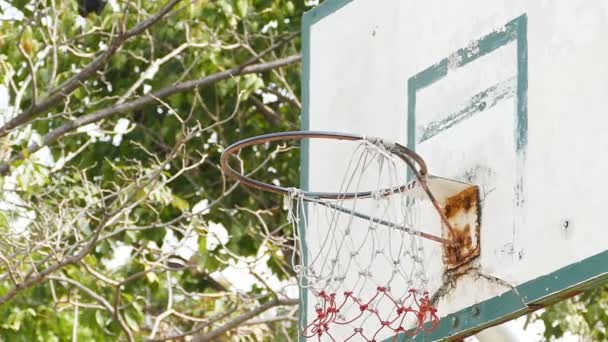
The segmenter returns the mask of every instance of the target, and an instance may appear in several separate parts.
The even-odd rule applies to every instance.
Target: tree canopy
[[[88,2],[49,0],[3,3],[3,10],[14,14],[0,23],[0,59],[1,91],[7,100],[0,123],[2,188],[2,210],[0,214],[0,340],[64,340],[74,337],[99,340],[159,340],[189,336],[201,341],[234,335],[283,338],[294,335],[297,298],[289,258],[292,242],[291,228],[284,223],[281,199],[246,189],[224,179],[218,166],[220,152],[230,143],[251,135],[299,127],[299,26],[305,6],[297,1],[110,1],[102,7]],[[274,146],[265,151],[243,151],[241,161],[247,165],[272,159],[272,169],[257,173],[263,180],[286,183],[298,178],[298,150]]]

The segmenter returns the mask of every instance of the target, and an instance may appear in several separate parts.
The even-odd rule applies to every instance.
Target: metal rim
[[[250,187],[274,193],[288,195],[292,192],[292,188],[277,186],[258,181],[238,172],[229,166],[228,159],[243,148],[263,144],[269,142],[287,140],[321,139],[356,141],[367,139],[364,136],[344,133],[317,131],[287,131],[262,135],[241,140],[231,145],[223,151],[220,160],[222,171],[230,177]],[[426,183],[426,178],[428,171],[426,164],[422,157],[410,149],[398,143],[392,143],[389,152],[397,156],[406,163],[418,182],[425,192],[446,227],[453,235],[453,228]],[[392,188],[370,191],[340,193],[330,192],[313,192],[300,190],[305,199],[337,199],[370,198],[373,193],[388,194],[407,190],[408,184]],[[455,245],[456,243],[426,233],[424,237],[448,245]],[[372,138],[377,141],[382,141],[382,139]]]
[[[274,193],[287,195],[292,192],[292,188],[278,186],[262,182],[249,177],[233,169],[229,164],[228,159],[244,148],[275,141],[289,140],[322,139],[354,141],[361,141],[367,139],[363,136],[354,134],[332,132],[316,131],[289,131],[285,132],[272,133],[249,138],[237,142],[231,145],[223,151],[220,160],[221,167],[223,172],[230,177],[250,187]],[[427,167],[422,157],[410,149],[398,143],[392,143],[389,152],[397,156],[405,162],[412,171],[414,175],[420,183],[425,183],[423,179],[428,173]],[[403,185],[397,187],[371,191],[348,192],[344,193],[332,192],[321,192],[305,191],[301,190],[302,196],[317,199],[340,199],[367,198],[371,197],[373,193],[389,194],[398,191],[403,191],[407,189],[407,185]],[[372,138],[381,142],[382,139]]]

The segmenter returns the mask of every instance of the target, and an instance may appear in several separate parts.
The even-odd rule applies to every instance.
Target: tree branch
[[[146,95],[131,101],[107,107],[89,114],[84,115],[61,126],[49,132],[43,139],[43,145],[33,144],[28,147],[28,153],[31,154],[37,151],[44,146],[50,145],[54,143],[66,134],[88,124],[93,123],[118,113],[129,112],[136,110],[156,101],[160,98],[164,98],[174,94],[185,92],[204,86],[210,85],[222,80],[237,76],[254,73],[258,73],[278,68],[299,62],[301,58],[299,54],[287,57],[270,62],[250,65],[245,67],[239,66],[207,76],[197,80],[193,80],[180,83],[174,85]],[[23,152],[19,152],[6,163],[0,164],[0,174],[5,175],[9,173],[10,169],[10,164],[24,158]]]
[[[126,32],[122,36],[124,40],[126,40],[141,33],[149,28],[171,11],[181,0],[172,0],[166,5],[158,12],[156,14],[141,22],[136,26],[132,29]]]
[[[96,234],[91,242],[84,247],[79,253],[66,258],[62,261],[52,265],[37,273],[34,277],[29,277],[20,283],[0,297],[0,306],[8,302],[9,301],[22,291],[38,284],[46,280],[49,275],[66,266],[77,263],[86,256],[95,245],[100,232],[106,224],[114,215],[106,215],[96,227]]]
[[[103,208],[104,215],[99,221],[90,237],[90,241],[87,242],[78,253],[70,256],[40,271],[34,267],[26,276],[23,281],[0,297],[0,306],[6,303],[16,296],[22,291],[41,283],[47,279],[50,275],[63,267],[77,263],[89,254],[92,249],[96,246],[103,229],[125,210],[132,208],[143,200],[142,198],[137,199],[132,203],[129,202],[137,196],[138,191],[149,185],[157,179],[167,164],[176,156],[187,140],[193,137],[194,133],[192,131],[192,135],[182,137],[174,147],[167,160],[161,163],[155,171],[149,176],[145,177],[143,183],[135,182],[134,189],[125,188],[124,191],[130,192],[126,199],[123,199],[119,196],[114,199],[112,203],[118,203],[118,207],[113,211],[108,214]],[[70,253],[78,248],[79,244],[75,244],[70,247]],[[42,261],[37,265],[41,265],[49,259],[50,255]],[[32,276],[36,270],[36,274]]]
[[[289,96],[282,94],[279,90],[268,87],[264,88],[264,92],[265,91],[275,95],[276,96],[283,102],[287,102],[291,104],[296,108],[301,111],[301,104],[298,100],[297,98],[293,98]]]
[[[80,72],[65,82],[49,92],[48,96],[43,99],[38,103],[34,103],[31,107],[16,116],[10,120],[0,128],[0,137],[6,136],[11,130],[27,123],[33,119],[36,115],[46,111],[51,107],[58,103],[80,86],[82,82],[92,76],[98,70],[105,65],[112,56],[126,40],[146,30],[169,12],[180,0],[171,0],[166,6],[153,16],[141,22],[132,29],[119,36],[109,44],[106,51],[96,58]]]
[[[206,333],[194,336],[191,342],[202,342],[211,341],[219,337],[229,331],[239,326],[249,320],[274,307],[281,306],[289,306],[296,305],[299,303],[298,299],[273,299],[248,312],[245,313],[227,322],[216,329]]]
[[[48,279],[55,280],[61,282],[65,282],[77,288],[95,300],[105,308],[112,316],[117,317],[118,322],[130,341],[133,341],[134,339],[130,330],[118,312],[114,310],[111,304],[104,298],[96,293],[92,290],[80,283],[76,281],[66,277],[49,276]]]
[[[259,112],[261,112],[268,122],[274,125],[278,124],[280,119],[280,116],[271,108],[265,104],[264,104],[262,100],[258,99],[254,94],[250,95],[249,99],[254,105]]]

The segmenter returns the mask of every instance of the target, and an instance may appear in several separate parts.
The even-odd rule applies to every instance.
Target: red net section
[[[332,333],[333,329],[339,326],[353,326],[352,334],[345,338],[344,341],[357,340],[372,342],[377,342],[377,338],[386,331],[393,336],[394,341],[399,334],[404,334],[411,337],[423,332],[431,332],[439,326],[439,318],[436,314],[437,310],[430,303],[428,292],[424,292],[420,295],[417,290],[411,288],[403,298],[395,299],[386,287],[377,287],[376,292],[369,300],[358,299],[352,292],[344,292],[339,301],[336,294],[323,291],[316,293],[319,304],[316,309],[316,318],[302,330],[302,334],[305,338],[336,341],[335,337]],[[366,328],[361,327],[364,322]],[[382,305],[382,310],[377,309]],[[346,310],[354,306],[354,309]]]

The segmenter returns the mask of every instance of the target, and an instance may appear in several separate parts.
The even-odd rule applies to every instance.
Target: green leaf
[[[153,272],[147,272],[146,275],[146,279],[147,279],[149,283],[157,283],[158,281],[158,276]]]
[[[187,211],[189,208],[189,203],[183,199],[178,196],[174,194],[172,194],[171,203],[172,206],[177,209],[181,211]]]
[[[289,14],[294,13],[295,9],[295,7],[292,1],[288,1],[286,4],[286,10]]]
[[[241,90],[242,90],[245,98],[247,98],[250,94],[264,86],[264,82],[262,78],[255,74],[250,74],[245,76],[244,75],[243,80],[241,86]]]
[[[241,17],[243,18],[247,16],[248,9],[249,3],[248,5],[248,0],[237,0],[236,6],[237,14]]]
[[[4,326],[3,327],[16,331],[20,330],[21,324],[25,315],[25,312],[17,309],[17,311],[13,311],[9,316],[6,323],[2,325]]]
[[[139,316],[143,315],[143,309],[140,304],[136,301],[134,301],[133,303],[132,301],[132,306]]]
[[[21,151],[23,155],[24,159],[29,159],[30,155],[29,150],[27,147],[28,146],[23,146],[21,150]]]
[[[139,325],[136,319],[134,317],[133,318],[129,312],[126,312],[124,316],[127,324],[132,330],[137,332],[141,329],[139,329]]]
[[[98,309],[95,313],[95,320],[97,324],[100,328],[105,328],[106,325],[105,320],[103,313],[99,310]]]
[[[218,5],[219,5],[226,16],[231,16],[233,12],[233,8],[232,7],[228,2],[224,0],[220,0],[219,2],[218,0]]]
[[[113,67],[117,69],[122,69],[125,65],[127,62],[127,56],[123,54],[119,53],[117,54],[115,54],[112,60]]]
[[[9,228],[9,226],[7,218],[5,214],[1,212],[0,213],[0,229],[4,230]]]
[[[200,235],[198,241],[198,248],[199,254],[204,256],[205,255],[207,254],[207,248],[206,243],[207,245],[207,239],[206,235]]]

